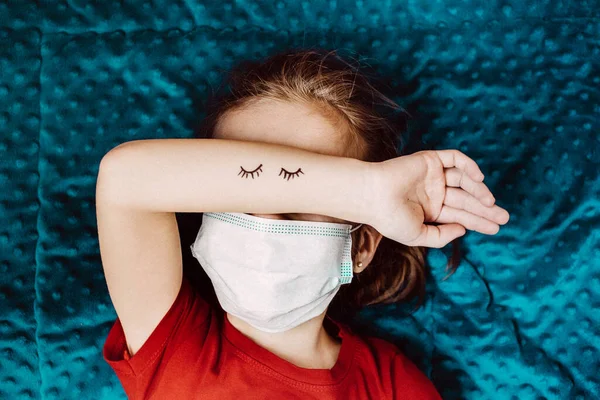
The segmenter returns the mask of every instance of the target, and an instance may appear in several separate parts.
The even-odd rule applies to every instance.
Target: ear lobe
[[[369,264],[361,261],[359,261],[355,263],[353,267],[353,271],[355,274],[359,274],[365,270],[368,265]]]

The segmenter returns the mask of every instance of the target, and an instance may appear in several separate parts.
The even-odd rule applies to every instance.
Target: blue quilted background
[[[445,399],[600,399],[600,151],[600,2],[559,0],[303,1],[220,1],[176,0],[88,2],[72,1],[0,1],[0,290],[0,399],[125,399],[118,378],[102,359],[101,348],[116,317],[109,297],[100,261],[94,203],[97,168],[103,155],[121,142],[149,138],[189,138],[203,115],[203,106],[225,71],[242,59],[261,57],[292,47],[321,47],[344,50],[377,69],[389,85],[391,96],[411,112],[410,130],[420,138],[414,148],[458,148],[478,162],[499,205],[508,210],[512,218],[494,237],[469,231],[463,240],[463,257],[457,272],[445,280],[450,248],[431,249],[428,258],[431,268],[425,305],[410,317],[404,304],[365,308],[355,321],[367,333],[393,341],[427,374]],[[181,241],[187,250],[195,232],[190,228]],[[184,253],[184,263],[193,263],[191,256]]]

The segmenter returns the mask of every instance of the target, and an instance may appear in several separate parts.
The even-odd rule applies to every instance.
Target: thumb
[[[412,244],[412,246],[424,246],[434,248],[442,248],[455,239],[466,234],[466,230],[461,224],[444,224],[436,226],[423,224],[421,228],[421,233],[419,237],[418,243]]]

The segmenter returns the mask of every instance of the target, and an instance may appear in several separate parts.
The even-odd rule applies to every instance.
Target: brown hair
[[[361,72],[337,54],[337,50],[329,51],[318,49],[295,49],[274,55],[262,61],[243,61],[228,72],[226,83],[229,89],[222,87],[208,100],[206,116],[195,133],[196,137],[211,138],[214,129],[220,118],[228,112],[242,107],[258,99],[267,98],[301,103],[317,107],[330,122],[346,133],[346,150],[344,156],[371,162],[379,162],[405,155],[398,149],[398,144],[402,144],[405,130],[401,122],[407,112],[375,87],[375,76],[370,76],[363,65]],[[350,316],[364,306],[382,303],[386,304],[401,301],[410,301],[418,295],[420,300],[413,312],[422,305],[425,295],[426,267],[425,262],[428,248],[407,246],[383,236],[370,265],[353,279],[350,285],[342,285],[328,310],[339,314],[339,318]],[[458,238],[452,242],[454,251],[447,267],[454,273],[459,263]],[[352,259],[355,260],[357,240],[353,237]]]

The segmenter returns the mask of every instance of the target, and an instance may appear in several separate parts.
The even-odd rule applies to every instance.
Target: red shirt
[[[308,369],[299,367],[279,357],[255,343],[231,324],[223,312],[215,312],[184,277],[181,289],[174,303],[145,343],[133,357],[129,356],[121,323],[117,318],[108,335],[103,348],[103,358],[113,368],[129,399],[240,399],[345,399],[395,399],[442,400],[430,380],[394,345],[381,339],[370,337],[363,338],[353,333],[350,328],[327,317],[324,323],[331,321],[342,342],[337,362],[332,369]]]

